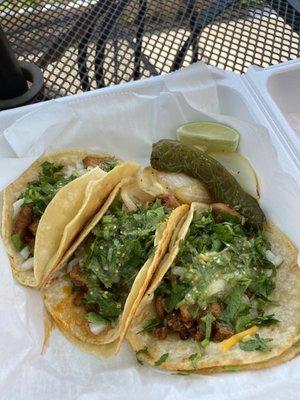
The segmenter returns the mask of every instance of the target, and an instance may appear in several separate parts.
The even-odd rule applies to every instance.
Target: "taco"
[[[69,246],[74,237],[82,226],[97,210],[106,199],[113,186],[109,185],[104,192],[102,197],[90,209],[85,206],[86,212],[79,211],[91,195],[90,192],[95,184],[99,185],[102,178],[119,163],[116,158],[102,153],[92,153],[82,150],[64,150],[41,157],[14,182],[4,190],[3,199],[2,228],[2,237],[7,250],[14,276],[20,283],[30,286],[36,286],[41,282],[44,271],[49,262],[50,269],[57,263]],[[114,179],[110,178],[109,182],[117,183],[125,176],[129,176],[137,170],[138,166],[134,164],[133,169],[125,163],[115,168],[125,171],[124,176],[119,172],[110,172],[116,175]],[[67,233],[65,228],[73,219],[72,233]]]
[[[235,369],[256,369],[274,365],[294,357],[299,352],[295,345],[300,335],[300,270],[296,263],[297,251],[288,238],[273,225],[265,222],[262,230],[253,230],[244,217],[224,204],[213,204],[209,206],[194,203],[179,233],[176,233],[175,243],[157,269],[151,283],[139,305],[127,335],[128,340],[140,360],[163,369],[209,373]]]
[[[77,240],[68,251],[55,271],[48,276],[46,284],[42,291],[45,306],[60,329],[70,340],[89,351],[104,356],[115,354],[119,349],[133,315],[156,269],[163,257],[176,226],[181,226],[187,214],[189,205],[181,205],[169,193],[164,196],[152,195],[140,189],[137,183],[137,178],[130,178],[117,185],[102,208],[85,228]]]

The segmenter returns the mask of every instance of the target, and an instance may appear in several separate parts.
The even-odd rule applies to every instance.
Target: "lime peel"
[[[212,122],[194,122],[181,125],[176,131],[179,141],[183,144],[195,146],[206,152],[235,152],[238,146],[240,134],[235,129],[223,124]]]

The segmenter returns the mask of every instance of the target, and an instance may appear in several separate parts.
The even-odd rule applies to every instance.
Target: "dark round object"
[[[34,64],[26,62],[19,62],[26,81],[31,83],[30,88],[23,94],[17,97],[9,99],[4,100],[0,98],[0,110],[3,110],[17,107],[28,104],[33,101],[36,96],[43,90],[44,78],[41,70]]]
[[[179,335],[182,340],[188,340],[190,338],[190,334],[187,330],[183,330],[179,332]]]

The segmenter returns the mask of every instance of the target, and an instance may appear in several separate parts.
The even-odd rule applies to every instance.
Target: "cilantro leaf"
[[[47,161],[42,164],[42,170],[39,175],[37,180],[28,183],[26,190],[23,196],[24,198],[24,204],[29,204],[33,209],[35,216],[40,217],[43,213],[47,206],[56,194],[58,190],[73,180],[78,176],[72,175],[67,178],[63,176],[62,170],[64,166],[60,164],[55,164]]]
[[[202,357],[198,355],[200,354],[198,353],[194,353],[189,356],[189,360],[190,360],[194,369],[196,369],[198,360]]]
[[[296,343],[292,346],[296,348],[300,348],[300,340],[296,342]]]
[[[149,347],[145,346],[144,347],[136,352],[136,355],[140,354],[144,354],[148,356],[149,356],[149,353],[148,348]]]
[[[147,346],[144,346],[144,347],[136,352],[136,358],[139,364],[143,365],[143,363],[139,357],[139,355],[143,354],[147,356],[149,356],[149,352]]]
[[[201,341],[201,345],[203,348],[207,347],[210,343],[209,339],[205,338],[205,339]]]
[[[200,319],[205,323],[205,339],[208,340],[210,339],[212,328],[212,324],[215,320],[215,318],[210,311],[205,316]]]
[[[240,367],[236,366],[224,366],[223,369],[224,371],[229,372],[236,372],[240,371]]]
[[[245,315],[242,315],[237,318],[235,324],[235,328],[237,332],[240,332],[246,329],[248,326],[253,325],[252,322],[253,319],[251,315],[249,314]]]
[[[197,365],[197,362],[202,358],[203,354],[203,349],[199,343],[195,342],[196,348],[196,353],[194,353],[189,356],[189,360],[190,360],[194,369],[196,369]]]
[[[19,251],[21,251],[25,246],[25,245],[22,241],[19,235],[20,234],[13,234],[11,237],[12,242],[15,248]]]
[[[119,164],[119,162],[116,158],[112,158],[104,161],[100,164],[100,167],[103,171],[108,172],[112,170],[114,168]]]
[[[279,322],[279,320],[275,318],[274,319],[274,314],[269,314],[271,315],[265,315],[259,316],[253,319],[251,322],[252,325],[261,326],[275,324]]]
[[[173,281],[171,284],[171,291],[169,296],[164,298],[164,307],[167,312],[170,312],[182,304],[181,304],[187,292],[187,285],[177,281]]]
[[[115,322],[116,319],[120,314],[122,310],[122,305],[120,302],[116,301],[113,295],[107,291],[105,291],[98,287],[89,287],[87,293],[85,296],[84,300],[86,304],[97,304],[99,308],[99,315],[105,320],[109,321],[110,323]]]
[[[224,311],[224,318],[230,321],[230,322],[236,319],[239,314],[244,313],[244,312],[249,310],[250,306],[250,303],[246,301],[246,300],[243,296],[247,287],[247,285],[239,283],[231,290],[227,298],[227,306],[225,310]]]
[[[268,343],[272,341],[274,339],[266,338],[262,338],[257,334],[256,333],[253,339],[249,339],[245,341],[240,342],[239,345],[240,349],[244,351],[258,351],[267,352],[271,351],[271,349],[268,344]]]
[[[148,322],[149,323],[144,324],[143,328],[142,330],[138,332],[138,334],[143,332],[147,332],[151,331],[156,328],[158,327],[162,327],[163,325],[162,321],[161,321],[157,319],[153,319]]]
[[[107,324],[110,322],[106,320],[97,313],[95,312],[88,312],[85,316],[88,321],[92,323],[99,324],[104,323],[102,324]]]
[[[159,366],[163,364],[168,359],[169,355],[169,353],[167,353],[163,354],[157,361],[155,361],[154,365],[158,367]]]

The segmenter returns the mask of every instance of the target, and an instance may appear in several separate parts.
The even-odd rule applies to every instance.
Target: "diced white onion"
[[[186,269],[184,267],[176,266],[172,268],[172,273],[175,275],[179,276],[183,275],[186,271]]]
[[[268,250],[266,252],[266,256],[267,260],[271,262],[273,265],[277,267],[278,266],[283,262],[283,260],[282,256],[278,255],[276,257],[272,251]]]
[[[25,246],[20,252],[20,254],[25,260],[29,257],[30,253],[28,246]]]
[[[22,263],[20,268],[21,268],[22,271],[26,271],[32,269],[34,264],[34,257],[32,257],[28,259]]]
[[[74,170],[74,166],[67,166],[63,169],[63,173],[65,177],[66,178],[70,177],[73,174]]]
[[[69,273],[75,265],[79,263],[79,258],[77,257],[73,258],[67,265],[67,272]]]
[[[81,170],[84,169],[84,166],[82,162],[76,162],[76,168],[77,170]]]
[[[22,198],[13,203],[13,215],[14,217],[19,213],[20,209],[24,202],[24,198]]]
[[[94,323],[89,323],[89,327],[91,332],[95,335],[97,335],[105,329],[106,325],[104,324],[96,323],[98,324]]]
[[[211,296],[224,290],[226,285],[224,280],[222,279],[217,279],[216,281],[212,282],[209,286],[207,290],[207,296]]]

